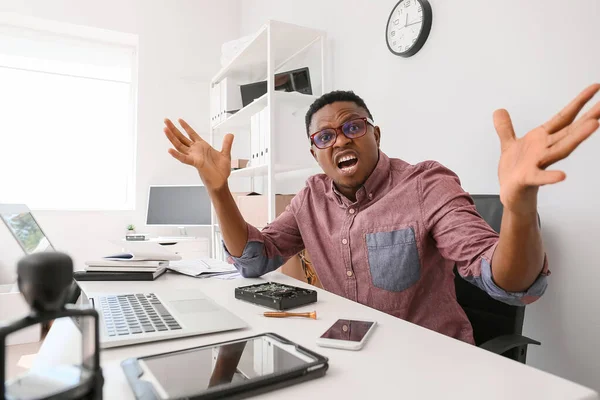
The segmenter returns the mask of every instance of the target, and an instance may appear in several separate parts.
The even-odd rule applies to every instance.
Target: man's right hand
[[[214,191],[222,188],[226,185],[231,169],[231,150],[234,136],[228,133],[223,140],[222,150],[219,152],[212,147],[195,132],[183,119],[178,121],[187,134],[187,138],[169,119],[165,119],[165,125],[164,132],[169,140],[175,148],[168,150],[171,155],[182,163],[192,166],[196,168],[204,184],[209,191]]]

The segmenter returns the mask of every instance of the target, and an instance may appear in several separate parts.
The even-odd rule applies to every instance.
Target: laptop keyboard
[[[109,337],[129,335],[182,329],[175,319],[153,293],[147,294],[134,294],[103,296],[98,297],[106,330]]]

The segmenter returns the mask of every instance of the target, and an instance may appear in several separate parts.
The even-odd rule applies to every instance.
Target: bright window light
[[[136,58],[137,46],[130,43],[114,43],[114,32],[110,41],[87,38],[18,26],[0,24],[0,113],[3,117],[0,132],[0,203],[24,203],[35,209],[92,210],[132,209],[134,205],[135,182]]]

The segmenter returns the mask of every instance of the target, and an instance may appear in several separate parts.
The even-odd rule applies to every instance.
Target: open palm
[[[545,170],[551,165],[567,157],[586,139],[596,131],[599,125],[600,111],[600,102],[596,104],[579,119],[575,120],[580,111],[594,96],[600,89],[600,83],[590,86],[583,91],[568,105],[549,121],[529,132],[521,138],[516,137],[509,114],[503,109],[494,112],[494,124],[501,143],[501,154],[498,171],[501,200],[504,206],[517,212],[521,211],[528,196],[537,194],[538,187],[559,182],[566,178],[565,172],[556,170]]]
[[[231,149],[234,138],[232,134],[227,134],[224,138],[221,152],[217,151],[198,135],[184,120],[180,119],[179,122],[187,134],[187,138],[169,119],[165,119],[165,126],[164,131],[167,137],[176,149],[169,149],[169,153],[175,158],[181,162],[196,168],[205,186],[209,189],[219,189],[225,185],[230,174],[231,166]]]

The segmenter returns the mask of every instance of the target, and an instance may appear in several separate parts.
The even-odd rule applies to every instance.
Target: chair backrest
[[[458,302],[464,310],[473,327],[475,341],[477,346],[491,339],[502,335],[513,334],[521,334],[524,319],[525,307],[512,306],[493,299],[484,291],[462,279],[455,269],[455,285]],[[476,207],[479,214],[496,232],[500,232],[503,208],[498,195],[472,195]],[[507,354],[511,359],[513,357]]]

